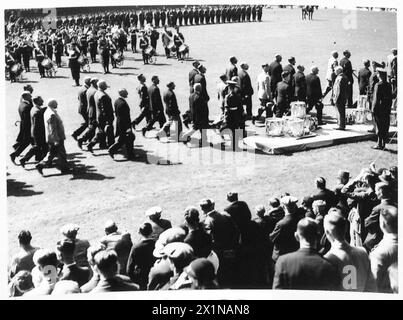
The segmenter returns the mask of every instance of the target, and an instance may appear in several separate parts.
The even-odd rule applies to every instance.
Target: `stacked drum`
[[[372,114],[369,108],[369,103],[366,95],[360,95],[358,101],[357,105],[357,109],[352,112],[353,120],[354,124],[366,124],[371,122],[372,120]]]

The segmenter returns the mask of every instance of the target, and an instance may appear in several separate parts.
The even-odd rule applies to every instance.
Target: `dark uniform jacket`
[[[140,108],[149,108],[150,106],[150,102],[147,85],[143,84],[138,88],[138,92],[140,99]]]
[[[210,100],[209,96],[207,92],[207,88],[206,79],[204,75],[205,74],[199,73],[194,76],[194,83],[200,83],[202,87],[201,95],[205,100],[207,102]]]
[[[358,73],[358,77],[359,91],[360,95],[364,95],[368,93],[369,86],[371,74],[371,71],[367,68],[361,68]]]
[[[30,114],[32,106],[32,103],[28,101],[24,100],[23,99],[20,103],[18,110],[20,117],[20,130],[17,138],[17,142],[30,141],[31,139],[31,119]]]
[[[277,106],[280,108],[284,109],[288,107],[291,99],[291,95],[290,88],[289,84],[285,81],[284,80],[278,83],[277,84]]]
[[[175,117],[179,115],[180,113],[178,106],[176,97],[174,92],[170,90],[168,90],[164,93],[163,98],[163,100],[165,104],[166,108],[166,114],[170,117]]]
[[[297,226],[299,218],[295,213],[293,214],[289,214],[287,215],[277,223],[273,231],[270,235],[270,239],[274,246],[273,255],[273,260],[277,260],[278,256],[295,251],[300,247],[298,243],[294,236]]]
[[[273,89],[277,88],[275,86],[277,83],[282,81],[282,79],[281,75],[283,71],[283,69],[280,63],[276,61],[274,61],[269,65],[269,69],[270,83],[272,89]]]
[[[31,110],[31,135],[33,139],[34,144],[37,145],[41,145],[46,144],[46,135],[45,131],[44,114],[46,108],[40,108],[36,106],[34,106]]]
[[[307,94],[307,87],[306,78],[303,72],[299,71],[297,71],[294,76],[294,80],[295,88],[294,96],[296,97],[298,101],[305,101]]]
[[[339,65],[343,68],[343,72],[344,74],[347,78],[350,83],[352,83],[354,82],[353,75],[353,71],[351,61],[347,58],[345,57],[340,60]]]
[[[88,114],[88,110],[87,97],[86,93],[87,93],[88,88],[86,85],[79,90],[78,97],[79,104],[78,109],[78,113],[82,115]]]
[[[97,120],[96,113],[96,106],[94,97],[97,90],[95,87],[91,86],[92,87],[88,88],[86,92],[87,100],[88,115],[89,119],[90,122],[95,121]]]
[[[123,135],[131,128],[130,108],[125,99],[121,97],[120,97],[115,101],[114,105],[116,118],[116,136]]]
[[[114,117],[114,113],[110,96],[104,92],[100,95],[97,106],[97,117],[98,123],[104,123],[106,122],[110,124],[110,125],[113,124]]]

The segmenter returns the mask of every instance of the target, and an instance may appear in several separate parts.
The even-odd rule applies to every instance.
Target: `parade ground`
[[[139,131],[135,132],[135,160],[129,161],[122,155],[117,155],[113,161],[105,150],[94,149],[93,154],[79,148],[71,136],[82,120],[78,113],[77,87],[72,87],[73,81],[64,56],[64,68],[59,68],[56,77],[40,79],[35,61],[31,60],[31,73],[25,73],[23,83],[5,83],[6,166],[9,245],[9,255],[16,253],[18,245],[16,236],[21,229],[29,229],[33,237],[32,245],[44,247],[56,242],[60,236],[59,228],[66,223],[76,223],[80,226],[79,237],[94,240],[103,236],[103,225],[107,219],[113,219],[121,229],[129,231],[135,241],[138,227],[145,219],[145,210],[157,204],[163,208],[163,217],[171,220],[173,225],[182,222],[184,209],[189,205],[197,205],[202,198],[213,198],[219,211],[227,205],[225,197],[228,191],[237,191],[241,200],[246,200],[252,211],[257,204],[267,205],[268,198],[287,193],[300,197],[315,191],[314,179],[319,176],[326,178],[329,188],[335,187],[338,169],[348,170],[354,178],[363,167],[375,161],[377,168],[397,165],[397,138],[393,138],[384,151],[370,149],[376,143],[370,140],[340,144],[308,151],[271,155],[261,152],[232,152],[210,147],[190,148],[181,143],[164,144],[153,138],[153,132],[148,132],[145,139]],[[216,86],[232,55],[249,64],[249,73],[256,93],[256,76],[261,72],[261,64],[273,62],[276,53],[283,55],[282,65],[286,65],[288,56],[295,56],[297,64],[305,65],[305,74],[309,74],[311,65],[318,66],[323,90],[326,86],[325,77],[328,58],[332,50],[337,50],[340,57],[346,48],[352,52],[351,61],[357,74],[364,58],[379,62],[384,61],[392,48],[397,46],[396,13],[362,11],[352,12],[333,9],[320,9],[314,13],[313,21],[301,20],[301,9],[264,9],[262,22],[234,23],[182,27],[181,30],[190,49],[190,58],[199,60],[207,69],[206,75],[211,120],[219,114]],[[55,98],[58,102],[58,111],[64,123],[67,138],[65,145],[69,162],[74,170],[72,174],[62,175],[56,168],[44,169],[44,178],[36,171],[34,163],[27,163],[25,168],[13,165],[8,157],[18,133],[18,106],[23,87],[28,82],[34,87],[33,95],[41,95],[44,99]],[[189,93],[188,74],[192,67],[191,60],[182,62],[166,58],[159,39],[157,63],[144,66],[140,53],[125,52],[124,66],[112,70],[111,74],[103,75],[101,64],[91,64],[90,74],[82,73],[80,83],[86,75],[106,80],[109,87],[107,91],[114,101],[118,96],[118,89],[124,87],[129,91],[128,103],[131,108],[132,121],[139,113],[137,89],[137,74],[145,74],[148,86],[153,75],[159,75],[161,92],[165,91],[167,82],[173,81],[176,85],[176,94],[181,112],[187,111]],[[336,111],[328,104],[329,96],[325,98],[324,120],[332,123]],[[253,97],[253,113],[257,114],[258,100],[255,93]],[[354,99],[358,98],[358,85],[354,83]],[[255,127],[248,120],[247,131],[254,131]],[[144,121],[137,129],[144,127]]]

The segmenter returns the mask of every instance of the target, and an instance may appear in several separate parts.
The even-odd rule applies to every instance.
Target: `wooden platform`
[[[339,144],[356,142],[358,141],[369,140],[375,137],[375,134],[367,132],[372,128],[372,125],[357,124],[355,125],[348,125],[345,131],[336,130],[337,125],[333,123],[323,126],[315,132],[315,136],[299,139],[292,137],[285,136],[281,137],[270,137],[266,135],[264,126],[256,127],[256,134],[253,136],[249,136],[243,139],[243,143],[249,148],[253,148],[265,152],[265,153],[274,155],[304,151],[317,148],[326,147]],[[393,135],[397,136],[397,127],[391,126],[389,130],[390,135]]]

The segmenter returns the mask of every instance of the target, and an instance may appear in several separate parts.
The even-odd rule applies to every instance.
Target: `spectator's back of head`
[[[168,229],[161,233],[158,239],[155,244],[155,248],[153,252],[154,257],[158,258],[162,258],[164,254],[163,253],[164,247],[168,244],[174,242],[183,242],[186,236],[186,232],[183,228],[179,227],[174,227]]]
[[[32,239],[32,237],[30,231],[26,230],[21,230],[19,234],[18,233],[18,238],[20,245],[29,245]]]
[[[277,197],[273,197],[269,199],[269,204],[272,208],[276,208],[280,206],[280,201]]]
[[[298,238],[300,243],[304,240],[311,245],[313,245],[317,243],[319,231],[318,233],[318,226],[314,219],[308,218],[302,218],[298,223],[297,228],[297,232]]]
[[[257,205],[255,208],[256,215],[261,218],[263,218],[265,214],[266,210],[264,206],[262,205]]]
[[[397,234],[398,230],[398,211],[397,207],[393,206],[387,206],[386,208],[381,211],[380,219],[380,223],[382,231],[392,234]]]
[[[116,252],[113,250],[104,250],[97,253],[94,258],[95,264],[100,274],[107,278],[113,277],[117,272],[118,268],[118,258]]]
[[[12,278],[9,285],[10,293],[10,297],[14,297],[21,296],[26,292],[29,291],[34,288],[34,284],[33,284],[31,272],[25,270],[21,270]]]
[[[70,239],[75,240],[79,229],[79,226],[75,224],[65,224],[60,230],[63,236]]]
[[[108,220],[105,224],[104,229],[106,234],[108,234],[116,232],[118,229],[118,228],[116,224],[113,220]]]
[[[346,226],[346,220],[338,209],[331,209],[328,214],[324,217],[324,226],[325,232],[328,238],[334,239],[339,241],[343,241],[345,238]]]
[[[69,239],[65,239],[60,241],[57,243],[57,250],[64,256],[72,257],[74,255],[75,245],[74,241],[73,241]]]
[[[315,200],[314,202],[313,200],[312,207],[313,213],[316,215],[320,215],[324,216],[326,213],[326,207],[327,205],[325,201],[323,200]]]
[[[101,251],[106,250],[106,246],[103,244],[99,242],[99,243],[92,244],[87,250],[87,258],[90,265],[95,265],[95,263],[94,258],[97,253]]]
[[[164,253],[170,260],[175,267],[176,268],[180,270],[184,268],[189,265],[189,263],[193,260],[194,256],[193,248],[190,245],[186,243],[180,242],[174,242],[166,245],[163,251]]]
[[[146,238],[150,236],[152,233],[152,227],[150,223],[146,222],[147,223],[143,223],[139,228],[139,234]]]
[[[185,272],[192,278],[196,280],[197,280],[198,284],[199,285],[203,286],[203,284],[207,284],[215,280],[215,271],[214,266],[212,262],[205,258],[198,258],[191,262],[188,267],[185,268]]]

